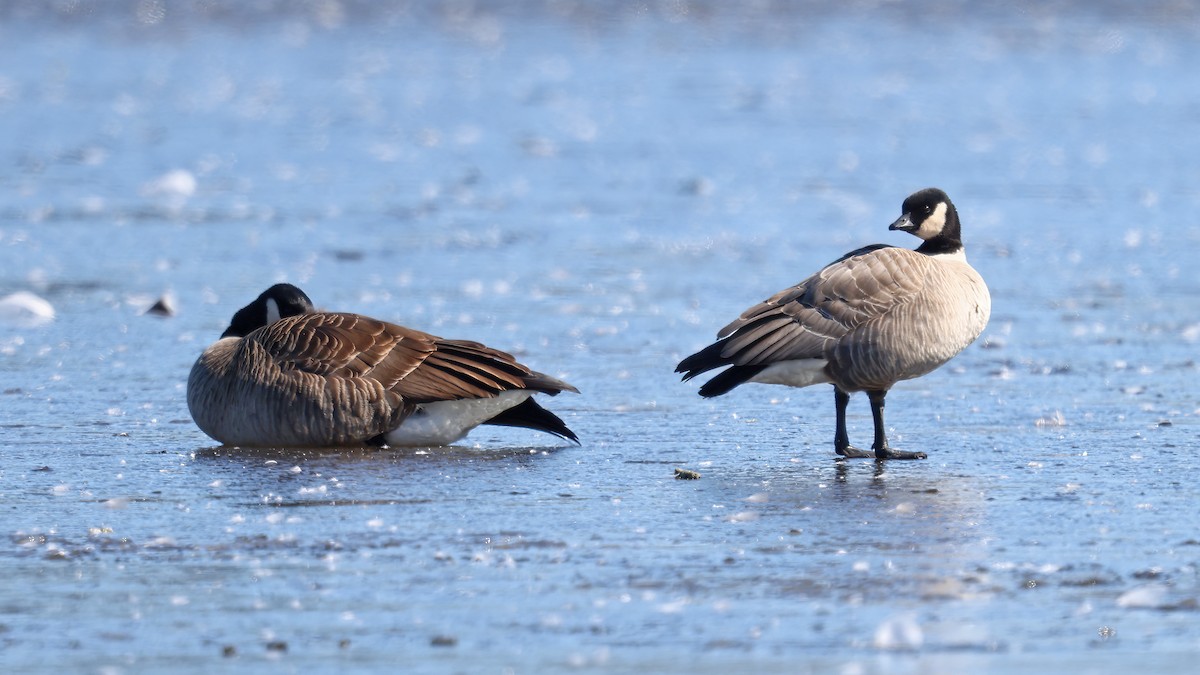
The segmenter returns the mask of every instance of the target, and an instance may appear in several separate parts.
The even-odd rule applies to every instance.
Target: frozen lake
[[[1200,647],[1200,386],[1200,278],[1194,261],[1200,244],[1200,13],[1186,5],[1071,2],[982,10],[962,2],[855,3],[839,10],[761,3],[391,3],[83,2],[0,5],[0,296],[31,291],[55,308],[49,323],[0,312],[0,669],[10,672],[280,671],[541,672],[1086,672],[1191,670]],[[326,451],[220,449],[189,420],[184,387],[193,360],[264,287],[284,279],[303,287],[319,306],[373,315],[448,337],[481,340],[581,389],[543,402],[580,434],[581,447],[525,430],[481,428],[455,448]],[[923,462],[834,461],[831,392],[750,385],[708,401],[671,371],[741,311],[863,243],[916,244],[888,228],[906,194],[931,184],[945,189],[959,206],[969,256],[992,288],[993,319],[980,340],[939,372],[898,386],[888,398],[890,438],[898,448],[928,452]],[[851,400],[851,440],[868,445],[872,426],[864,395]],[[179,310],[169,318],[143,312],[165,294]],[[675,481],[676,466],[701,472],[699,481]]]

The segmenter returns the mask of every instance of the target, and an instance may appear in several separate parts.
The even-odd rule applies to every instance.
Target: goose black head
[[[905,199],[902,205],[902,215],[890,225],[889,229],[907,232],[925,241],[917,250],[929,254],[951,253],[962,249],[961,227],[956,209],[945,192],[937,188],[927,188],[916,192]]]
[[[270,324],[282,318],[310,312],[314,309],[310,299],[302,290],[291,284],[281,283],[268,288],[252,302],[235,313],[228,328],[224,332],[221,337],[242,337],[257,329]]]

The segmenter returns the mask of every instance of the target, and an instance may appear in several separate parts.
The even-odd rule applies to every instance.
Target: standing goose
[[[984,281],[965,259],[958,214],[946,193],[931,187],[910,195],[902,204],[902,215],[888,229],[909,232],[924,241],[916,250],[876,244],[850,252],[804,281],[747,310],[718,333],[718,341],[681,361],[677,368],[685,381],[712,369],[731,366],[700,387],[700,396],[711,397],[724,394],[747,381],[801,387],[822,383],[835,385],[836,430],[834,444],[838,456],[884,459],[925,459],[926,453],[895,450],[888,445],[883,415],[885,395],[899,381],[919,377],[942,365],[974,341],[986,326],[990,313],[990,296]],[[849,445],[845,416],[850,392],[867,391],[874,421],[873,453]]]
[[[277,284],[236,313],[220,339],[204,351],[191,370],[188,383],[188,404],[192,417],[203,432],[225,445],[319,447],[386,443],[392,445],[445,445],[456,441],[481,424],[524,427],[547,432],[578,443],[577,437],[562,420],[536,403],[531,394],[579,390],[564,381],[531,370],[506,353],[470,341],[450,340],[356,314],[316,312],[306,293],[290,284]]]

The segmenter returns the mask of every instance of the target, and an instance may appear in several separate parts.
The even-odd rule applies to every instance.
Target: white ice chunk
[[[142,185],[142,193],[147,196],[157,196],[179,198],[187,198],[192,196],[197,188],[197,180],[191,172],[185,169],[173,169]]]
[[[902,651],[914,651],[920,649],[923,643],[924,635],[922,630],[914,615],[906,613],[888,618],[879,625],[875,631],[873,643],[875,648],[883,650]]]
[[[54,320],[55,316],[55,310],[49,302],[38,296],[27,291],[18,291],[0,298],[0,322],[21,327],[34,327],[46,324]]]
[[[1136,587],[1120,595],[1116,601],[1117,606],[1125,608],[1156,609],[1169,607],[1171,604],[1168,599],[1169,595],[1169,588],[1162,584],[1149,584]]]

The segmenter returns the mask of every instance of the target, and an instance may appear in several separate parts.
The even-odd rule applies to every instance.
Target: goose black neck
[[[955,253],[963,249],[961,234],[961,226],[956,208],[947,200],[947,210],[945,222],[940,233],[936,236],[924,241],[916,250],[927,255],[938,255]]]
[[[962,242],[957,238],[952,238],[944,235],[940,235],[931,239],[925,241],[915,251],[928,255],[938,255],[955,253],[963,249]]]

